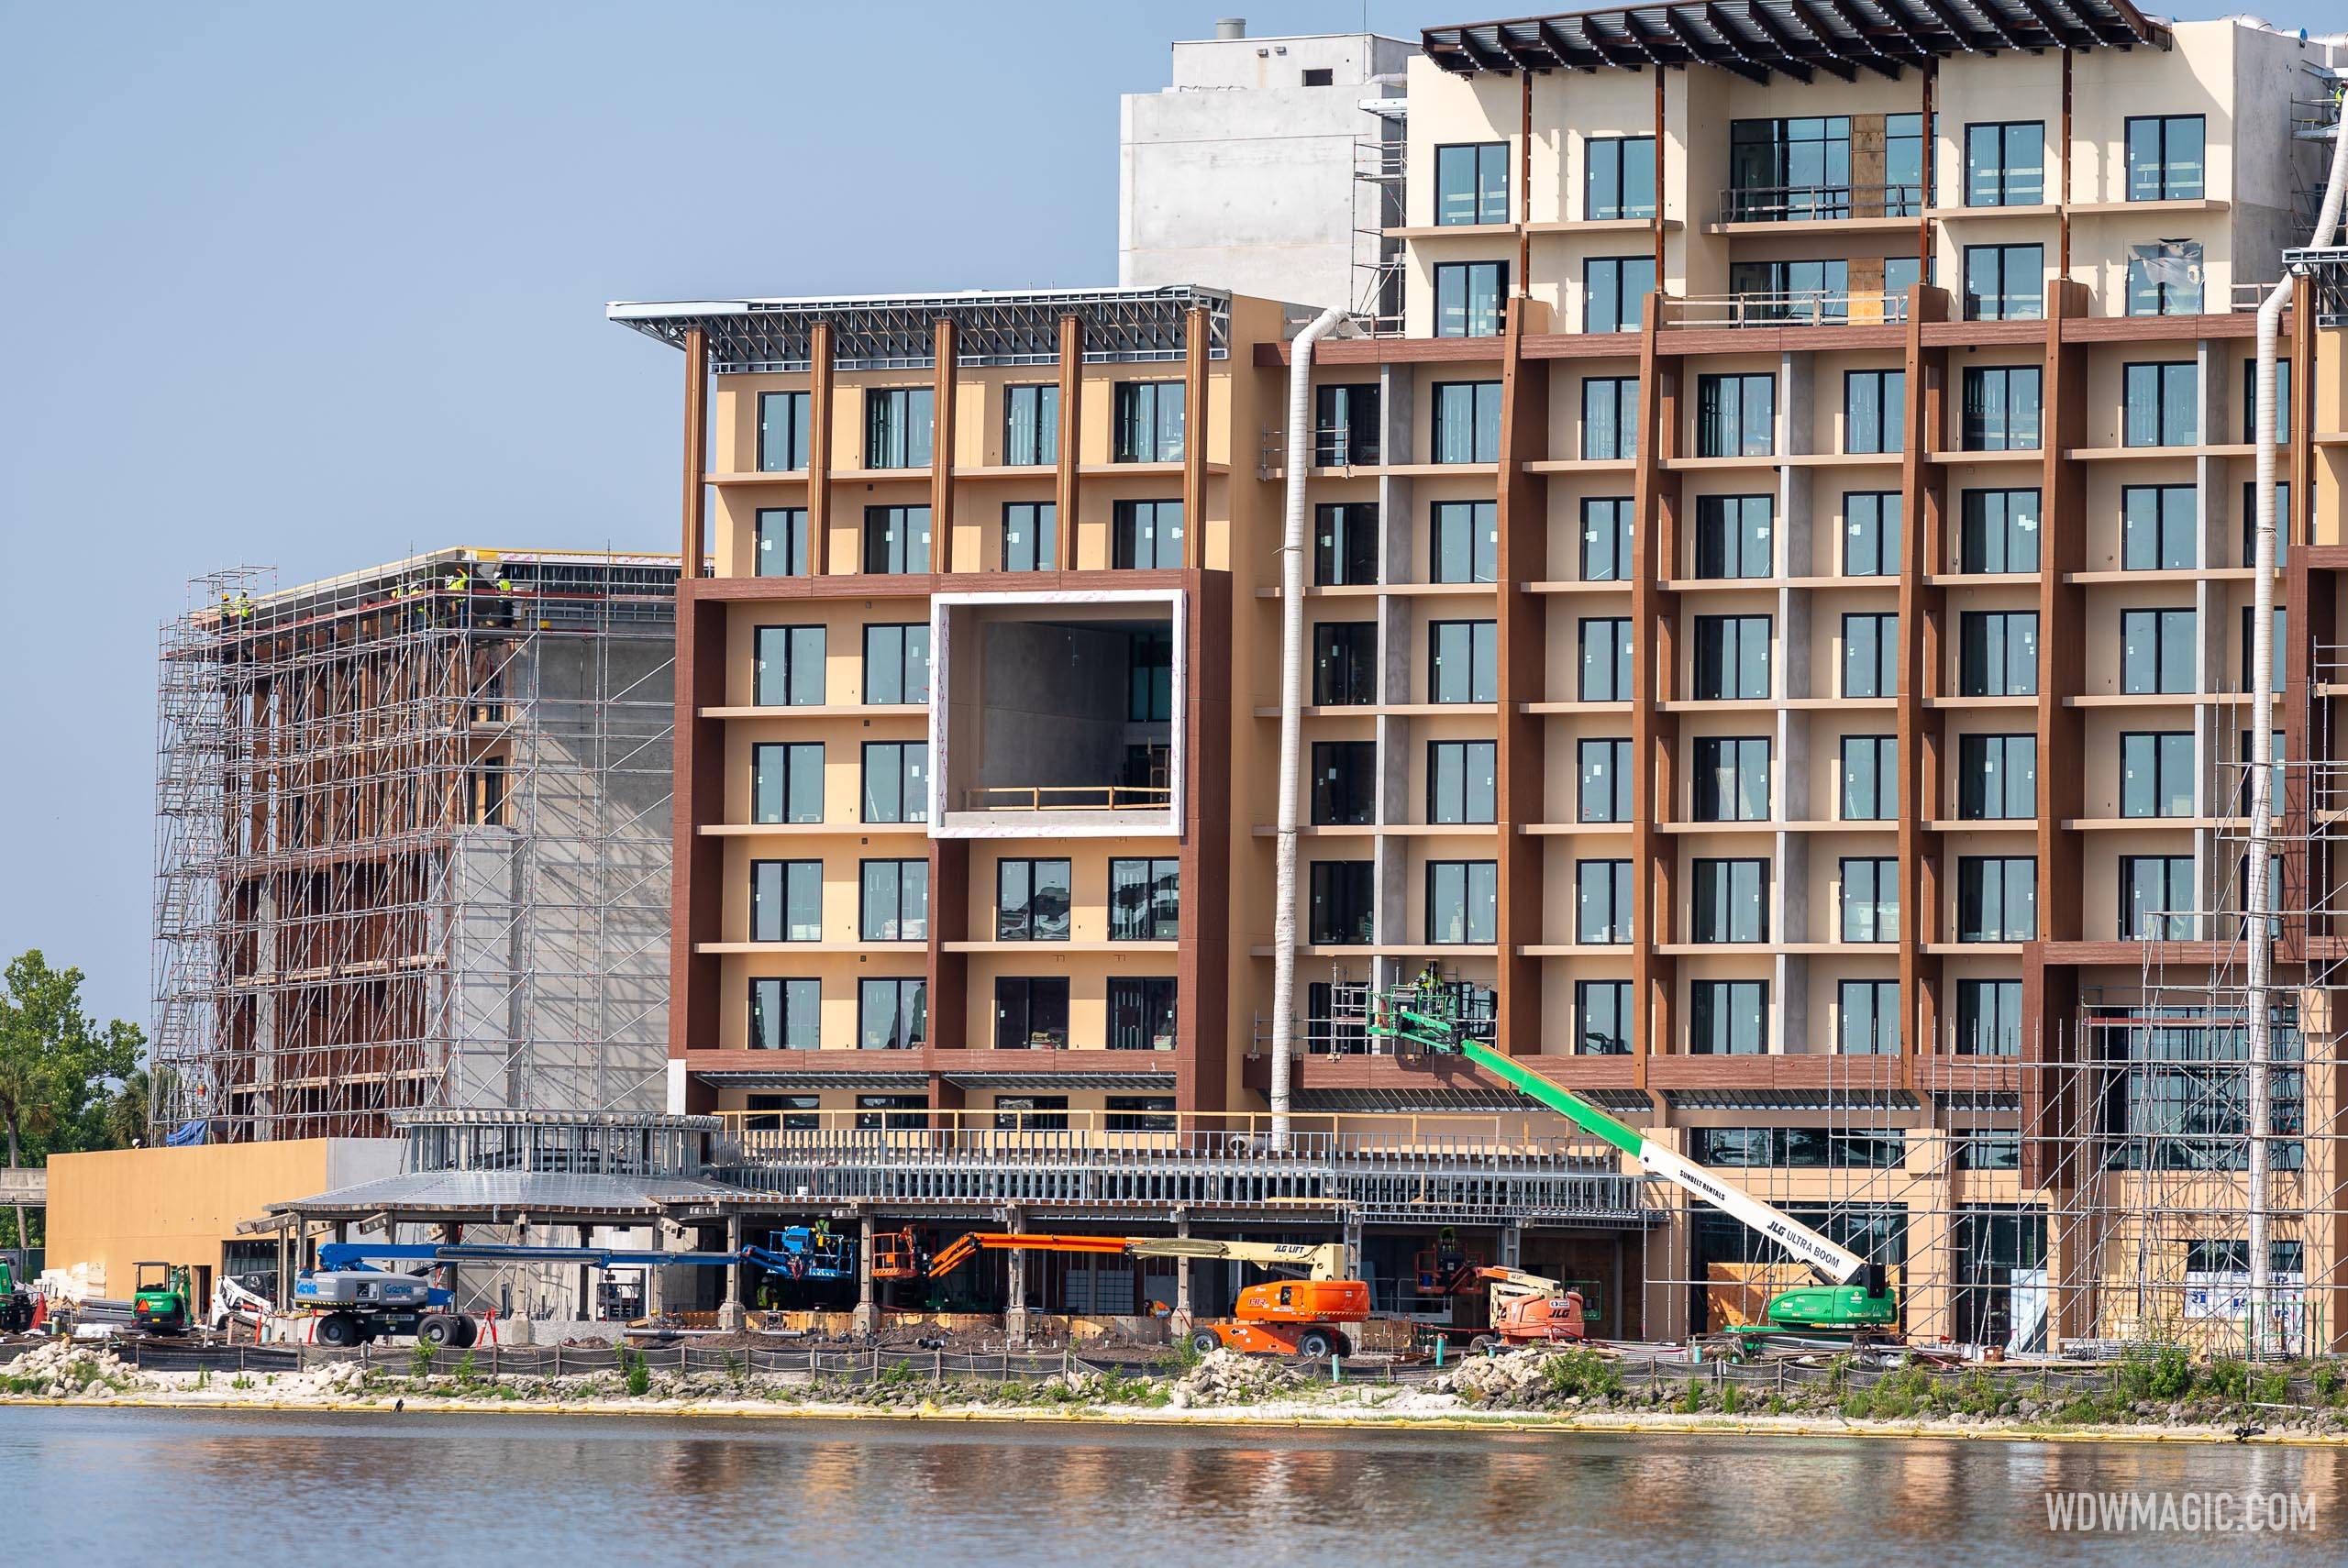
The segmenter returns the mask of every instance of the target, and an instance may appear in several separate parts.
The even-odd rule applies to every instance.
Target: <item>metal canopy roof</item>
[[[1680,3],[1624,6],[1431,28],[1423,33],[1423,50],[1439,67],[1462,75],[1524,71],[1638,69],[1653,65],[1711,64],[1761,83],[1776,73],[1807,83],[1818,70],[1851,82],[1861,66],[1889,77],[1927,61],[2003,50],[2170,45],[2169,30],[2146,17],[2130,0],[1684,0]]]
[[[1226,292],[1187,285],[1163,287],[1024,292],[970,291],[946,293],[609,304],[606,318],[681,349],[695,326],[706,332],[711,370],[717,373],[779,373],[809,370],[813,327],[825,322],[833,330],[833,365],[842,370],[926,369],[935,364],[935,324],[948,319],[957,325],[955,362],[961,367],[1057,364],[1060,319],[1073,314],[1082,324],[1083,359],[1088,363],[1178,361],[1185,353],[1188,311],[1196,306],[1207,310],[1210,358],[1228,359],[1232,296]]]
[[[437,1171],[404,1173],[305,1198],[271,1203],[271,1211],[312,1215],[398,1213],[445,1213],[652,1215],[670,1206],[711,1202],[737,1190],[716,1183],[670,1176],[634,1176],[513,1171]]]

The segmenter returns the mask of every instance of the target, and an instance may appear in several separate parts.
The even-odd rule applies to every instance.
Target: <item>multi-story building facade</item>
[[[2121,0],[1669,6],[1431,29],[1409,72],[1403,331],[1324,341],[1312,372],[1312,514],[1293,1110],[1408,1140],[1423,1116],[1506,1108],[1489,1084],[1385,1055],[1363,1031],[1365,992],[1435,968],[1500,1046],[1864,1245],[1906,1282],[1911,1331],[2022,1344],[2219,1317],[2243,1269],[2242,910],[2254,295],[2279,276],[2317,161],[2293,100],[2329,94],[2340,50],[2236,22],[2155,25]],[[714,573],[681,596],[674,1107],[762,1118],[1091,1117],[1101,1132],[1265,1107],[1279,718],[1279,449],[1291,314],[1257,300],[1173,292],[615,306],[614,315],[688,351],[688,556],[714,495]],[[2306,282],[2286,321],[2284,756],[2329,756],[2320,662],[2335,614],[2340,359],[2320,355]],[[2295,1065],[2276,1076],[2277,1278],[2295,1282],[2293,1332],[2344,1316],[2339,1050],[2304,999],[2285,1028]],[[1744,1236],[1683,1210],[1637,1245],[1650,1332],[1715,1320],[1777,1265]],[[2321,851],[2285,853],[2287,982],[2320,997]],[[2303,845],[2322,823],[2294,784],[2284,826]]]

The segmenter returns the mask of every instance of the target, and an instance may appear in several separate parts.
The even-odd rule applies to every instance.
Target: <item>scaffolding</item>
[[[154,977],[155,1135],[177,1142],[387,1135],[394,1112],[460,1110],[659,1110],[665,1094],[676,558],[668,555],[447,549],[317,583],[280,590],[268,568],[240,567],[194,579],[185,612],[162,626],[159,686]]]

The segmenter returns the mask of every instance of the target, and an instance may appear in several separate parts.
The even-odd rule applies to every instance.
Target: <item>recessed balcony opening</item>
[[[936,765],[934,833],[940,837],[1102,836],[1178,833],[1183,758],[1181,695],[1186,660],[1180,591],[1144,590],[1040,595],[939,595],[934,602],[932,744]]]

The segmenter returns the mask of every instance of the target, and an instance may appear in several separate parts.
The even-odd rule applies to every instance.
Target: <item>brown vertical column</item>
[[[2058,246],[2057,276],[2068,281],[2072,260],[2071,179],[2072,164],[2073,52],[2067,46],[2062,50],[2058,149],[2061,171],[2058,191]]]
[[[2082,933],[2082,848],[2080,833],[2064,823],[2082,814],[2085,773],[2083,712],[2066,701],[2084,690],[2086,626],[2085,591],[2070,579],[2083,568],[2086,532],[2084,466],[2068,454],[2080,443],[2085,422],[2086,354],[2084,347],[2062,342],[2065,320],[2088,315],[2088,290],[2080,283],[2055,279],[2048,292],[2042,414],[2041,580],[2039,591],[2038,818],[2035,827],[2040,938],[2078,941]]]
[[[704,709],[722,705],[725,695],[725,602],[704,597],[703,580],[685,577],[678,586],[672,813],[673,859],[669,1046],[671,1060],[689,1060],[692,1050],[718,1044],[721,996],[721,958],[697,951],[701,943],[717,940],[722,920],[723,840],[699,834],[699,824],[723,822],[724,734],[722,723],[701,716]],[[687,1111],[707,1110],[714,1104],[713,1093],[698,1081],[689,1080]]]
[[[1070,312],[1060,316],[1058,341],[1058,417],[1057,439],[1056,534],[1056,563],[1060,570],[1074,570],[1079,558],[1077,552],[1082,346],[1082,321]]]
[[[1666,193],[1670,188],[1666,172],[1666,153],[1667,149],[1666,73],[1660,64],[1652,67],[1653,80],[1654,130],[1656,203],[1651,224],[1651,238],[1655,281],[1657,291],[1666,288]]]
[[[945,944],[970,939],[970,841],[936,838],[928,840],[929,910],[926,957],[927,1023],[926,1047],[931,1051],[992,1044],[991,1032],[973,1033],[969,1021],[967,953],[947,951]]]
[[[1949,319],[1950,295],[1944,290],[1918,284],[1908,291],[1903,365],[1905,397],[1901,491],[1902,539],[1897,729],[1900,918],[1899,968],[1902,1005],[1902,1081],[1914,1088],[1914,1059],[1935,1039],[1940,1014],[1939,964],[1923,950],[1940,936],[1940,841],[1928,824],[1943,818],[1944,715],[1929,704],[1942,693],[1945,669],[1945,591],[1929,580],[1945,568],[1945,470],[1937,452],[1946,428],[1946,349],[1923,346],[1923,325]]]
[[[703,328],[688,328],[684,348],[686,382],[684,417],[683,484],[681,513],[681,571],[685,580],[696,579],[703,575],[706,511],[706,480],[708,373],[707,338]]]
[[[1529,287],[1530,263],[1530,198],[1533,186],[1532,163],[1533,116],[1532,112],[1533,72],[1520,68],[1520,129],[1518,140],[1519,170],[1514,214],[1517,241],[1515,288],[1522,290]]]
[[[1230,947],[1235,925],[1229,917],[1231,838],[1230,812],[1231,726],[1233,722],[1231,577],[1225,572],[1191,571],[1183,573],[1189,613],[1184,691],[1187,757],[1182,783],[1182,834],[1178,851],[1180,916],[1178,932],[1176,1087],[1178,1110],[1188,1112],[1228,1110]]]
[[[1208,374],[1211,326],[1209,312],[1202,306],[1194,306],[1186,314],[1184,383],[1185,388],[1182,490],[1184,540],[1181,564],[1189,569],[1205,567],[1207,451],[1209,381]]]
[[[1678,595],[1664,581],[1677,572],[1680,478],[1663,465],[1676,454],[1679,420],[1681,361],[1660,351],[1659,328],[1667,300],[1660,290],[1650,297],[1642,328],[1635,446],[1633,604],[1634,680],[1631,750],[1633,820],[1634,1083],[1645,1088],[1650,1056],[1668,1051],[1676,1020],[1675,962],[1659,949],[1671,939],[1678,860],[1670,838],[1659,830],[1675,807],[1678,716],[1664,708],[1678,690]]]
[[[2278,517],[2278,554],[2284,569],[2285,681],[2283,690],[2284,758],[2290,763],[2315,760],[2314,682],[2323,677],[2315,665],[2315,649],[2335,641],[2336,601],[2333,573],[2311,571],[2306,547],[2312,541],[2316,325],[2312,279],[2302,273],[2294,278],[2289,326],[2290,399],[2278,412],[2281,439],[2288,443],[2284,469],[2289,488],[2288,511]],[[2329,886],[2330,868],[2310,832],[2309,768],[2286,767],[2282,797],[2276,802],[2283,883],[2276,902],[2288,912],[2281,921],[2282,959],[2304,963],[2308,936],[2328,933],[2329,921],[2318,911],[2317,889]]]
[[[806,509],[809,537],[809,569],[812,575],[822,576],[829,571],[830,473],[833,423],[836,408],[836,386],[833,369],[835,334],[829,322],[818,321],[811,328],[808,389],[810,406],[810,449],[808,454]]]
[[[941,317],[935,325],[934,339],[931,515],[933,571],[981,570],[982,558],[962,565],[953,559],[954,445],[956,427],[956,359],[957,329],[954,321]]]
[[[1529,316],[1541,308],[1520,293],[1508,302],[1504,327],[1497,505],[1498,625],[1497,833],[1498,1045],[1510,1055],[1540,1051],[1542,1018],[1542,961],[1520,951],[1541,941],[1545,842],[1525,830],[1544,818],[1545,718],[1524,711],[1526,704],[1545,700],[1545,613],[1543,599],[1528,586],[1547,577],[1545,480],[1524,466],[1547,455],[1551,369],[1546,361],[1527,363],[1523,351]]]
[[[1929,278],[1934,253],[1933,221],[1929,215],[1936,198],[1936,170],[1938,149],[1936,119],[1937,61],[1927,59],[1922,69],[1922,130],[1923,141],[1923,157],[1921,170],[1922,186],[1918,209],[1918,277]]]

